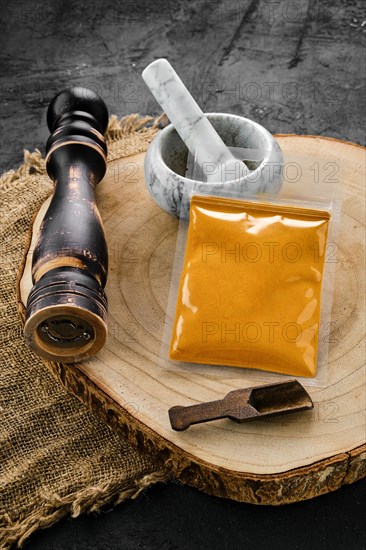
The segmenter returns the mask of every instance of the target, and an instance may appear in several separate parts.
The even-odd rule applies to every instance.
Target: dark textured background
[[[78,84],[92,88],[104,98],[111,113],[122,115],[131,113],[156,114],[161,111],[139,77],[143,68],[156,57],[168,57],[204,110],[230,112],[245,115],[264,125],[272,132],[326,135],[364,144],[366,11],[364,0],[282,0],[168,1],[62,1],[50,0],[21,2],[1,0],[1,171],[14,167],[22,161],[22,149],[43,148],[48,135],[44,113],[52,96],[63,87]],[[366,484],[364,480],[315,500],[278,508],[258,507],[217,499],[180,485],[155,486],[137,499],[98,516],[83,516],[76,520],[65,519],[47,531],[36,533],[25,546],[28,550],[95,549],[188,549],[195,548],[297,550],[359,549],[366,548],[363,522]]]

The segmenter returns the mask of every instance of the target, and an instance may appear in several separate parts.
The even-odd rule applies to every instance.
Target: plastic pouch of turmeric
[[[209,196],[191,196],[190,217],[184,262],[179,286],[169,354],[171,360],[212,365],[234,366],[276,372],[295,376],[314,377],[316,372],[323,272],[330,214],[326,211],[290,205],[280,205]]]

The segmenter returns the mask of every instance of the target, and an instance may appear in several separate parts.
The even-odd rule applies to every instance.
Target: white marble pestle
[[[236,159],[211,124],[168,61],[164,59],[158,59],[146,67],[142,74],[143,79],[166,114],[192,155],[195,161],[199,166],[207,181],[212,183],[238,180],[251,173],[244,162]]]

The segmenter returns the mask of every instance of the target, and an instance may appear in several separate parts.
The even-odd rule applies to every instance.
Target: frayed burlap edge
[[[129,498],[134,499],[145,489],[155,483],[168,481],[166,472],[159,471],[146,475],[136,482],[129,482],[122,486],[118,483],[109,483],[102,486],[91,486],[63,497],[55,493],[51,495],[45,495],[45,505],[22,521],[13,522],[6,512],[1,514],[6,527],[0,527],[0,548],[9,548],[16,544],[20,548],[29,537],[35,531],[49,527],[63,517],[70,514],[73,519],[86,512],[97,512],[107,505],[116,505]],[[125,157],[145,151],[152,140],[160,129],[166,125],[167,118],[164,113],[156,118],[149,116],[142,117],[137,114],[128,115],[120,119],[113,114],[110,118],[107,131],[105,135],[108,146],[108,159],[113,160],[122,156]],[[24,178],[46,176],[45,160],[37,148],[33,153],[24,149],[24,161],[17,169],[8,171],[0,176],[0,191],[7,191]],[[24,267],[25,256],[18,272],[18,278]],[[17,292],[18,306],[21,300]],[[29,247],[28,241],[25,248]]]
[[[162,473],[153,473],[147,475],[131,486],[131,484],[126,484],[126,486],[118,487],[113,483],[100,486],[91,486],[81,491],[70,494],[63,498],[56,494],[47,495],[47,503],[43,508],[39,510],[22,522],[17,522],[13,523],[8,515],[4,512],[4,519],[8,522],[5,528],[0,530],[0,548],[8,548],[17,543],[18,548],[21,548],[26,540],[37,530],[47,528],[69,514],[73,519],[84,513],[99,512],[103,506],[112,504],[115,506],[120,503],[129,498],[134,499],[146,488],[158,482],[167,482],[166,475]]]

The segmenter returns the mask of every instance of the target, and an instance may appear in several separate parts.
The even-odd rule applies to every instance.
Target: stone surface
[[[205,112],[226,112],[248,117],[264,126],[272,133],[289,133],[325,135],[360,143],[365,141],[362,112],[365,106],[363,49],[366,33],[362,0],[357,0],[344,4],[341,0],[320,2],[301,0],[267,3],[262,0],[220,1],[205,2],[201,0],[171,2],[164,0],[146,3],[91,0],[80,2],[50,0],[44,3],[22,0],[15,2],[3,0],[1,10],[2,49],[0,54],[1,66],[1,168],[11,168],[22,160],[22,149],[44,148],[48,133],[45,114],[46,107],[57,91],[72,84],[89,86],[103,96],[111,112],[119,116],[134,112],[158,114],[161,110],[141,78],[141,73],[148,63],[159,57],[167,57],[179,74],[185,75],[185,84]]]

